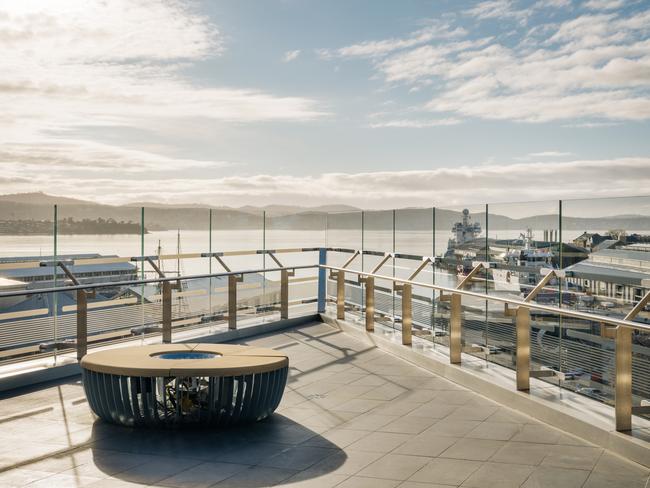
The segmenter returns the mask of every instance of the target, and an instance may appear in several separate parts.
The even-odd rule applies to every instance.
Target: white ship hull
[[[509,270],[501,269],[492,269],[494,287],[496,291],[520,292],[520,285],[519,276],[517,272],[513,272]]]

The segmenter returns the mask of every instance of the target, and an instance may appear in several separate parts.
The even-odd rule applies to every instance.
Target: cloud
[[[553,158],[557,159],[565,158],[570,156],[574,156],[572,152],[555,151],[542,151],[540,152],[535,152],[529,153],[524,156],[514,158],[515,160],[520,161],[545,160],[549,160],[546,158]]]
[[[529,153],[528,156],[533,157],[558,157],[569,156],[573,154],[574,153],[569,152],[551,151],[545,151],[541,152]]]
[[[368,54],[377,78],[384,78],[388,89],[404,88],[432,94],[430,100],[418,108],[445,116],[519,121],[534,123],[560,121],[584,126],[623,121],[644,121],[650,118],[650,10],[637,10],[630,12],[609,11],[592,13],[578,10],[563,21],[541,22],[530,28],[520,26],[506,35],[474,37],[468,35],[415,43],[416,33],[407,38],[368,42],[349,47]],[[503,22],[525,18],[519,15],[514,2],[506,0],[491,0],[476,5],[464,13],[479,19],[499,18]],[[566,1],[536,2],[529,11],[538,11],[538,15],[550,15],[542,6],[566,7]],[[455,24],[449,23],[446,30],[453,31]],[[410,39],[414,46],[404,45]]]
[[[457,125],[463,121],[455,118],[442,118],[440,119],[418,120],[401,119],[399,120],[392,120],[372,123],[368,126],[371,128],[427,128],[431,127]]]
[[[513,0],[488,0],[479,3],[473,7],[462,12],[468,16],[477,18],[479,20],[485,20],[498,19],[505,20],[512,19],[523,25],[527,23],[529,18],[537,11],[545,9],[557,9],[571,7],[571,0],[539,0],[526,8],[516,8],[516,2]]]
[[[326,59],[337,58],[371,58],[388,54],[394,51],[416,46],[437,39],[451,39],[463,36],[468,32],[463,27],[451,27],[448,23],[434,22],[431,25],[416,31],[403,38],[393,38],[377,41],[365,41],[360,43],[347,46],[335,50],[323,49],[318,51],[321,57]]]
[[[194,169],[203,170],[221,168],[232,165],[224,161],[205,161],[172,157],[146,151],[123,148],[84,140],[46,140],[42,140],[20,143],[6,143],[0,146],[0,171],[6,174],[14,172],[18,175],[22,172],[26,174],[46,173],[61,176],[67,175],[93,177],[118,177],[128,174],[141,179],[143,173],[149,174],[154,173],[162,174]]]
[[[221,55],[225,48],[223,39],[216,26],[185,3],[175,0],[118,0],[107,2],[99,0],[70,0],[61,4],[47,1],[19,2],[0,0],[0,50],[3,54],[0,104],[3,108],[0,126],[6,141],[21,142],[57,134],[60,138],[81,127],[113,125],[145,130],[163,120],[210,119],[245,123],[263,121],[307,121],[325,115],[318,102],[305,97],[277,96],[260,89],[227,87],[193,83],[184,73],[195,64]]]
[[[283,61],[286,62],[290,62],[298,58],[298,57],[301,53],[301,50],[293,50],[285,52],[285,53],[283,57]]]
[[[613,10],[621,7],[625,4],[624,0],[589,0],[583,4],[583,7],[594,10]]]
[[[369,208],[384,208],[414,206],[447,206],[484,202],[502,202],[580,198],[611,197],[612,193],[632,195],[641,193],[650,183],[650,157],[636,157],[619,159],[528,162],[507,165],[492,163],[479,166],[446,167],[432,170],[368,172],[362,173],[333,173],[309,176],[267,175],[227,176],[218,171],[192,176],[188,173],[161,176],[155,174],[145,178],[130,177],[121,180],[89,174],[76,176],[57,171],[45,172],[24,172],[14,166],[3,172],[3,191],[9,193],[39,189],[62,195],[79,197],[110,203],[122,203],[137,200],[162,201],[172,203],[194,202],[209,205],[246,205],[253,200],[258,203],[294,203],[298,201],[309,201],[310,205],[343,202]],[[472,188],[471,196],[458,190],[460,188]],[[539,181],[554,181],[553,185],[540,185]]]
[[[523,20],[529,15],[528,11],[514,9],[514,0],[487,0],[479,3],[473,7],[464,11],[466,15],[477,18],[481,20],[490,19],[506,18],[510,17]]]
[[[553,8],[562,8],[571,6],[571,0],[538,0],[533,7],[534,9]]]

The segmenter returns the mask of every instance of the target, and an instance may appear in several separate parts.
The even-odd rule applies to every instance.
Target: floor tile
[[[587,479],[582,488],[646,488],[650,485],[647,478],[641,479],[634,479],[618,476],[614,473],[607,474],[592,472]]]
[[[296,470],[282,469],[278,468],[254,466],[238,472],[232,476],[218,483],[214,486],[220,488],[259,488],[268,486],[272,486],[285,480],[298,473]]]
[[[468,478],[483,464],[479,462],[462,460],[437,458],[432,460],[410,477],[410,481],[433,483],[452,485],[459,485]]]
[[[344,448],[356,441],[368,435],[368,431],[338,428],[334,428],[328,430],[317,436],[312,437],[301,444],[301,445],[318,447],[330,447],[333,445],[340,448]]]
[[[506,441],[511,439],[523,429],[523,425],[519,424],[506,422],[495,422],[487,420],[478,425],[466,434],[467,437],[479,439],[499,440]]]
[[[249,468],[249,466],[238,464],[214,462],[207,462],[195,466],[170,477],[164,479],[156,483],[160,486],[178,488],[205,488],[230,477],[240,471]]]
[[[456,410],[457,406],[452,405],[440,404],[435,402],[428,402],[413,410],[407,415],[411,416],[422,417],[436,419],[441,419],[446,417],[452,413]]]
[[[362,470],[357,474],[360,476],[398,480],[405,480],[411,477],[417,471],[430,461],[429,457],[424,457],[395,454],[387,454]]]
[[[399,485],[401,483],[399,481],[383,479],[360,477],[354,476],[347,479],[337,486],[337,488],[393,488]]]
[[[418,434],[430,427],[434,423],[438,420],[424,417],[416,417],[404,416],[378,429],[378,430],[386,432]]]
[[[614,472],[620,477],[636,479],[646,479],[650,478],[650,469],[629,461],[621,457],[609,452],[604,452],[597,462],[593,470],[594,472],[609,475]]]
[[[518,488],[523,484],[534,470],[532,466],[500,463],[485,463],[470,476],[462,485],[474,488]]]
[[[314,475],[323,475],[329,473],[333,473],[350,475],[354,475],[367,466],[378,459],[383,456],[383,453],[363,451],[339,451],[322,460],[304,471]]]
[[[395,449],[408,440],[413,436],[406,434],[383,432],[374,432],[348,446],[348,449],[366,451],[387,453]]]
[[[281,486],[284,488],[333,488],[350,477],[342,474],[331,473],[315,477],[309,475],[304,472],[300,472],[295,475],[281,482]]]
[[[337,449],[333,449],[301,445],[286,449],[274,455],[260,461],[257,465],[298,470],[303,470],[325,459],[336,452],[341,452]]]
[[[595,465],[602,453],[604,449],[593,447],[557,445],[553,446],[549,446],[548,453],[541,464],[545,465],[573,469],[580,469],[591,470]]]
[[[547,444],[556,444],[560,437],[560,432],[548,426],[542,424],[532,425],[523,425],[521,429],[510,439],[519,442],[529,442]]]
[[[564,488],[581,488],[589,475],[589,471],[580,470],[574,469],[556,468],[548,466],[540,466],[534,470],[522,486],[522,488],[545,488],[549,487]]]
[[[539,444],[520,442],[508,442],[492,456],[491,461],[504,463],[519,464],[536,465],[540,464],[549,452],[549,445],[545,444]]]
[[[436,435],[426,434],[428,435],[421,434],[414,437],[400,446],[393,452],[401,454],[434,457],[438,456],[447,449],[458,441],[460,438],[456,437]]]
[[[482,461],[486,461],[496,453],[500,448],[504,446],[505,442],[501,441],[488,440],[480,439],[462,438],[439,455],[442,458],[449,458]]]
[[[476,428],[480,423],[479,421],[459,420],[443,420],[445,421],[440,421],[434,424],[424,432],[427,433],[434,433],[439,435],[456,436],[464,436]]]

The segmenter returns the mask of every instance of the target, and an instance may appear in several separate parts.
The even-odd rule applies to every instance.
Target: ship
[[[462,221],[454,223],[451,230],[452,236],[448,241],[447,251],[445,253],[442,260],[444,265],[452,270],[456,270],[458,274],[463,274],[472,269],[472,262],[476,260],[477,256],[482,249],[484,250],[485,243],[483,239],[479,239],[482,229],[481,224],[477,222],[472,222],[469,209],[463,209],[462,214]]]
[[[497,268],[492,270],[495,290],[502,291],[525,291],[536,284],[540,277],[542,268],[555,269],[554,261],[555,255],[550,248],[541,248],[536,246],[532,229],[528,228],[525,233],[520,233],[520,239],[515,249],[509,249],[498,256],[497,263]]]

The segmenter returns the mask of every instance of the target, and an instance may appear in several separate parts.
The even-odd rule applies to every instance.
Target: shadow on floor
[[[335,470],[344,463],[347,457],[343,450],[307,427],[279,414],[275,414],[263,421],[231,428],[218,429],[182,428],[168,429],[130,428],[113,425],[100,420],[94,422],[91,448],[95,466],[107,475],[125,481],[137,483],[155,483],[172,477],[175,483],[215,483],[228,479],[228,486],[262,487],[281,482],[295,476],[302,480],[322,476]]]

